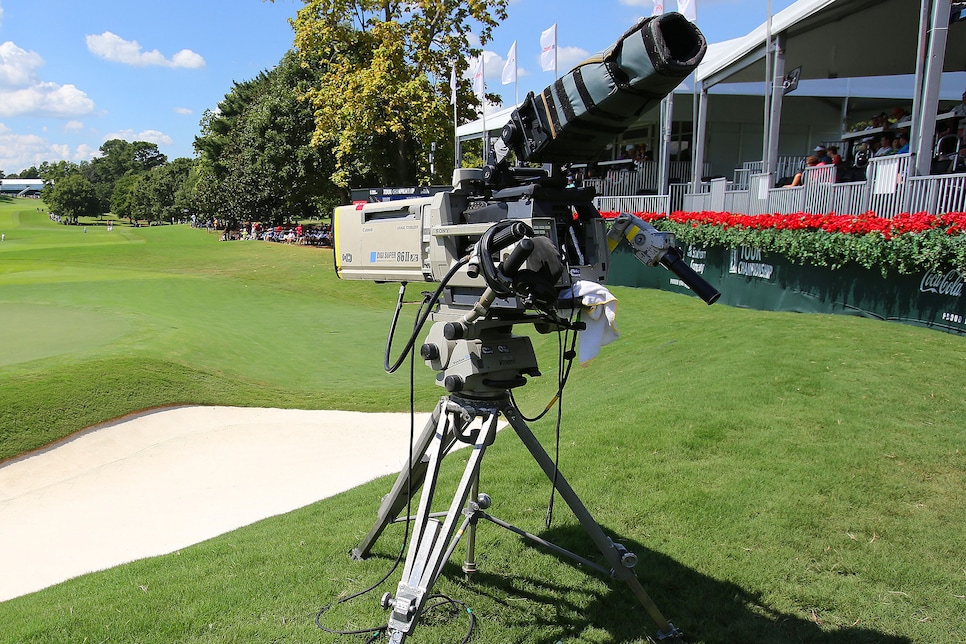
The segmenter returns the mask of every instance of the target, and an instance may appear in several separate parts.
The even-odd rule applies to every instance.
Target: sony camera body
[[[340,278],[398,282],[446,282],[446,305],[471,306],[493,279],[484,280],[472,262],[459,266],[461,260],[474,252],[473,247],[490,228],[507,220],[527,224],[528,236],[544,238],[538,246],[556,248],[565,270],[552,272],[556,287],[562,290],[579,280],[603,283],[607,275],[608,243],[606,225],[593,204],[594,190],[575,187],[561,170],[568,163],[592,161],[624,131],[631,127],[643,112],[667,95],[696,67],[706,52],[706,41],[698,29],[680,14],[672,13],[642,19],[607,50],[583,62],[538,95],[531,93],[512,114],[483,169],[455,169],[452,190],[427,197],[339,207],[334,212],[335,269]],[[485,255],[502,255],[494,261],[504,261],[514,250],[513,243],[486,249]],[[523,308],[502,293],[492,304],[497,307]],[[509,166],[511,154],[519,163],[550,164],[542,169]]]
[[[568,272],[560,276],[558,286],[562,289],[579,280],[604,282],[607,271],[607,242],[605,222],[593,205],[594,190],[571,187],[548,187],[540,182],[494,191],[484,189],[481,169],[457,169],[454,174],[454,189],[428,197],[341,207],[336,210],[334,227],[336,271],[341,278],[401,282],[440,282],[460,258],[472,252],[472,247],[489,228],[499,222],[509,220],[521,221],[532,229],[535,235],[545,237],[560,252]],[[485,285],[482,275],[474,275],[471,267],[463,266],[448,281],[448,303],[458,305],[464,297],[467,303],[475,302]]]

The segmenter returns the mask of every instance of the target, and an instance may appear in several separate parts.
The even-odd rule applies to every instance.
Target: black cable
[[[461,607],[469,616],[470,622],[466,634],[459,644],[467,644],[470,640],[476,625],[476,618],[470,607],[465,603],[461,601],[453,599],[443,594],[435,594],[428,597],[427,601],[433,599],[441,599],[441,601],[431,605],[425,606],[421,614],[425,615],[429,611],[441,606],[450,605]],[[459,609],[455,607],[454,616]]]
[[[401,310],[405,283],[401,284],[399,298],[397,302],[397,306],[387,339],[384,361],[384,368],[387,373],[394,373],[401,365],[408,353],[413,350],[421,330],[432,311],[433,307],[441,296],[444,289],[459,269],[469,262],[469,257],[463,257],[454,264],[443,278],[430,299],[427,307],[421,316],[417,316],[413,331],[405,347],[401,352],[399,357],[394,364],[390,365],[391,348],[396,324]]]
[[[415,358],[415,349],[411,342],[409,349],[410,365],[409,393],[410,421],[409,444],[409,455],[407,461],[407,515],[403,542],[393,564],[385,575],[378,581],[367,588],[325,606],[316,613],[315,624],[319,629],[331,634],[340,635],[372,634],[367,642],[373,642],[388,629],[388,624],[370,628],[344,631],[328,628],[321,623],[321,617],[334,606],[346,603],[370,592],[382,585],[395,571],[401,562],[407,546],[410,534],[410,524],[412,497],[413,455],[415,440],[415,376],[414,372]],[[397,304],[397,312],[394,318],[390,332],[390,338],[398,317],[398,312],[401,307],[404,288],[404,283]],[[424,297],[416,316],[417,321],[423,308],[431,299],[424,292]]]
[[[558,383],[557,406],[557,417],[555,425],[555,443],[554,474],[552,478],[550,495],[545,520],[545,527],[549,529],[552,522],[556,488],[559,474],[559,469],[563,399],[563,393],[576,355],[575,350],[578,333],[574,332],[572,337],[569,352],[566,348],[567,335],[573,327],[573,319],[575,309],[571,307],[571,316],[562,338],[558,330]],[[570,290],[573,295],[573,281],[571,276],[570,281]]]
[[[562,391],[568,381],[573,362],[576,355],[577,333],[573,332],[574,326],[573,321],[575,313],[572,309],[570,318],[563,320],[553,312],[544,312],[548,322],[557,327],[558,339],[558,376],[557,389],[554,395],[541,412],[535,416],[529,417],[520,410],[511,389],[510,398],[513,405],[520,412],[521,418],[528,422],[535,422],[541,420],[557,403],[562,395]],[[561,364],[567,364],[561,377]],[[562,346],[560,340],[561,334],[563,334],[563,341]],[[569,337],[569,348],[560,348],[567,346]]]
[[[563,395],[565,383],[565,369],[564,365],[566,340],[566,332],[558,332],[558,392],[556,398],[557,416],[555,426],[555,446],[554,467],[549,501],[545,518],[545,527],[549,530],[552,520],[556,488],[559,472],[560,444]]]

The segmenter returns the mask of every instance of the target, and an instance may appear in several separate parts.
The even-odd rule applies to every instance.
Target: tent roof
[[[516,109],[517,105],[513,105],[495,112],[487,113],[485,121],[487,130],[492,132],[502,130],[503,126],[509,122],[512,112]],[[480,119],[458,126],[456,130],[456,134],[459,139],[474,138],[478,138],[481,134],[483,130],[483,119]]]
[[[771,34],[785,33],[785,70],[802,67],[801,79],[819,79],[914,74],[919,57],[918,44],[921,4],[914,0],[800,0],[772,17]],[[763,24],[744,37],[718,44],[704,59],[696,72],[696,78],[708,87],[721,82],[750,82],[764,79],[764,55],[767,27]],[[966,71],[966,22],[949,26],[944,71]]]

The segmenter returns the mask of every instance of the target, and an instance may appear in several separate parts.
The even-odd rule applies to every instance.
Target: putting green
[[[3,347],[0,351],[0,366],[2,366],[86,350],[107,344],[127,333],[131,329],[128,321],[111,313],[74,307],[18,302],[0,303],[0,327],[3,331]]]

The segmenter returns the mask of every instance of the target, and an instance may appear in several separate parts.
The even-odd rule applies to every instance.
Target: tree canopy
[[[101,212],[109,212],[113,210],[112,198],[115,190],[116,183],[125,176],[142,174],[167,163],[167,158],[159,149],[156,143],[141,141],[130,142],[120,139],[111,139],[102,144],[99,149],[102,155],[81,166],[81,172],[93,185],[97,194]]]
[[[89,217],[100,215],[100,210],[93,184],[78,173],[73,173],[58,179],[56,182],[47,185],[42,192],[42,197],[50,210],[71,223],[76,223],[79,216]]]
[[[252,80],[236,84],[219,104],[217,113],[207,113],[202,123],[202,133],[195,141],[195,148],[201,153],[198,189],[199,209],[213,217],[241,220],[256,219],[275,223],[314,216],[344,202],[344,195],[329,179],[335,168],[330,156],[311,145],[315,126],[311,106],[298,97],[312,86],[312,72],[301,65],[293,52],[289,52],[274,69],[260,74]]]
[[[493,28],[506,17],[507,0],[305,0],[293,23],[295,49],[287,53],[275,68],[233,85],[215,110],[206,111],[194,146],[199,158],[168,160],[155,143],[111,139],[100,146],[100,157],[78,163],[59,161],[25,169],[19,176],[38,176],[48,184],[43,195],[52,209],[74,223],[78,216],[113,212],[115,216],[153,221],[177,219],[188,213],[231,221],[262,221],[276,224],[319,215],[348,200],[348,187],[422,185],[449,181],[453,155],[450,70],[462,78],[469,56],[482,53],[469,44],[473,34],[481,45],[489,40]],[[479,102],[463,79],[457,90],[460,119],[475,118]],[[436,148],[436,169],[431,168],[431,149]]]
[[[429,152],[436,142],[443,177],[452,164],[447,164],[454,143],[447,134],[452,131],[449,78],[454,64],[459,78],[467,68],[466,55],[479,52],[470,48],[469,35],[474,29],[481,44],[488,42],[492,30],[506,15],[507,0],[307,0],[294,21],[295,45],[303,63],[317,74],[313,86],[303,94],[315,110],[314,144],[333,150],[336,166],[334,181],[343,187],[366,185],[413,185],[438,181],[440,177],[430,176]],[[467,83],[461,83],[463,97],[471,98]]]

